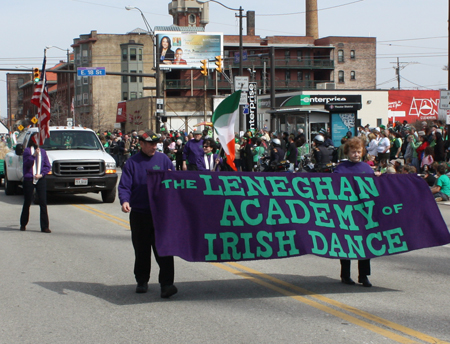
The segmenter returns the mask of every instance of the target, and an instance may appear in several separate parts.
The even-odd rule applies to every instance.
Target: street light
[[[239,76],[243,76],[243,25],[242,21],[243,15],[243,9],[241,5],[238,9],[231,8],[218,1],[214,0],[197,0],[198,3],[206,3],[213,2],[218,4],[222,6],[227,9],[234,11],[239,11],[239,16],[238,14],[239,20]],[[239,131],[243,131],[244,127],[243,126],[243,110],[242,106],[239,106]]]
[[[130,10],[134,10],[134,9],[139,11],[146,27],[148,33],[152,39],[154,48],[154,56],[156,60],[155,62],[156,70],[155,80],[156,82],[156,98],[158,99],[162,97],[161,93],[160,74],[160,60],[157,55],[158,51],[158,46],[155,34],[154,33],[141,9],[138,8],[134,6],[125,6],[125,9],[129,11]],[[157,131],[159,131],[159,122],[158,120],[156,121]]]
[[[68,97],[67,98],[67,118],[72,118],[70,117],[71,105],[71,96],[70,92],[71,82],[71,73],[68,73],[67,90]],[[53,48],[60,49],[58,50],[66,51],[67,55],[67,70],[70,71],[70,58],[69,49],[64,49],[57,46],[46,46],[45,49],[46,50]]]

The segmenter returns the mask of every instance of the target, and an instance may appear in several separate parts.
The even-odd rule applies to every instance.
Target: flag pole
[[[41,81],[41,90],[39,102],[40,103],[39,107],[38,116],[38,143],[37,141],[38,147],[40,144],[41,128],[42,108],[42,99],[44,91],[44,89],[46,81],[46,75],[45,71],[46,65],[46,52],[47,48],[44,48],[44,58],[43,62],[42,73],[43,77]]]

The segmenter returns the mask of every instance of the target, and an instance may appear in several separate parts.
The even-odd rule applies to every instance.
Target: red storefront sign
[[[405,119],[409,123],[413,123],[419,120],[434,120],[438,119],[439,110],[440,94],[439,90],[389,90],[389,109],[388,114],[389,122],[393,122],[398,121],[403,122]]]

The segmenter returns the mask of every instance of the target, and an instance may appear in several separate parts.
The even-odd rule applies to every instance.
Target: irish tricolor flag
[[[218,135],[219,139],[227,158],[226,161],[235,172],[237,170],[234,163],[235,157],[235,135],[234,130],[235,126],[235,122],[239,112],[239,103],[241,95],[241,91],[239,90],[223,100],[216,109],[213,115],[212,120],[214,128]]]

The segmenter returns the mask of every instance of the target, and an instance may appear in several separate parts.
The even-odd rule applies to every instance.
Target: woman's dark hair
[[[204,146],[207,145],[211,147],[213,152],[215,152],[217,150],[217,146],[216,142],[212,139],[210,138],[208,138],[204,140],[203,144]]]
[[[172,45],[171,47],[171,41],[169,37],[168,36],[164,36],[161,38],[160,45],[160,51],[164,50],[163,49],[162,45],[162,41],[165,39],[167,39],[168,44],[168,48],[166,49],[171,49]]]

